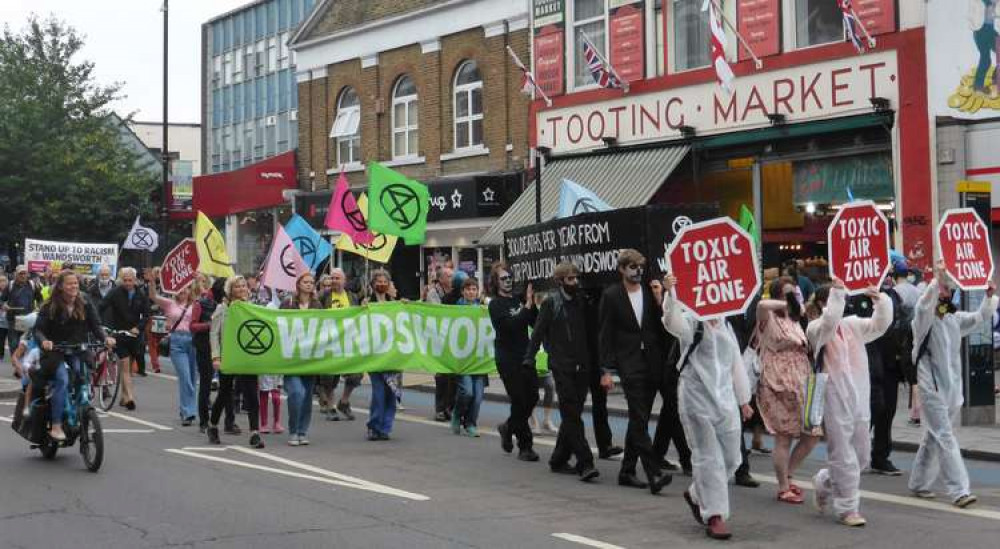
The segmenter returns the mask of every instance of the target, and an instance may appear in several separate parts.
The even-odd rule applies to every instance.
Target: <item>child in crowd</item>
[[[282,376],[278,375],[260,375],[258,384],[259,396],[260,432],[266,434],[272,432],[279,434],[283,433],[284,429],[280,422],[281,400],[281,392]],[[270,401],[273,412],[273,428],[269,427],[268,416],[268,402]]]
[[[455,404],[452,411],[451,426],[453,433],[457,435],[462,434],[463,428],[466,435],[472,437],[479,437],[477,422],[480,409],[484,396],[485,387],[488,382],[488,376],[484,374],[458,376]],[[456,305],[472,305],[477,306],[482,304],[479,295],[479,282],[474,278],[465,278],[461,288],[461,297],[456,301]]]

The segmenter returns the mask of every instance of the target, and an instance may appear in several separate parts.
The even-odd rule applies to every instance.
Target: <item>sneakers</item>
[[[839,517],[839,523],[846,526],[853,527],[862,527],[868,523],[863,516],[856,512],[850,512],[844,514]]]
[[[367,440],[370,441],[377,441],[381,438],[379,438],[379,434],[374,430],[369,428],[367,432]]]
[[[287,445],[295,447],[300,446],[300,442],[299,437],[298,435],[292,435],[288,440]]]
[[[601,475],[598,470],[592,466],[585,466],[580,472],[580,480],[584,482],[589,482],[595,479]]]
[[[616,446],[612,446],[605,449],[599,450],[599,459],[609,460],[619,455],[623,454],[624,450],[623,448]]]
[[[336,410],[342,414],[346,420],[350,421],[354,421],[355,417],[352,412],[350,402],[338,402],[336,406]]]
[[[466,436],[475,438],[479,438],[480,434],[478,431],[477,427],[473,426],[467,426],[465,429]]]
[[[523,449],[519,451],[517,458],[519,460],[529,462],[535,462],[540,460],[539,455],[531,449]]]
[[[307,446],[311,443],[305,435],[299,435],[298,437],[299,445],[302,446]]]
[[[210,426],[207,430],[208,440],[209,438],[209,443],[218,445],[222,443],[219,436],[219,429],[215,426]]]
[[[952,503],[959,508],[965,508],[977,502],[978,498],[972,494],[966,494],[961,496]]]
[[[253,448],[260,449],[264,448],[265,446],[261,437],[258,433],[254,432],[251,436],[249,442],[249,446]]]
[[[554,425],[554,423],[548,418],[544,420],[543,427],[545,431],[551,434],[554,434],[558,433],[558,427]]]
[[[753,478],[751,474],[747,473],[745,474],[739,474],[735,475],[734,483],[739,486],[751,488],[756,488],[760,486],[760,482]]]
[[[339,421],[340,419],[338,412],[335,408],[330,408],[325,411],[325,417],[327,421]]]
[[[929,490],[913,490],[912,493],[913,496],[920,499],[932,499],[936,498],[936,494]]]
[[[514,447],[513,440],[509,427],[505,422],[496,427],[500,436],[502,449],[507,453],[511,453]]]
[[[706,530],[706,535],[712,539],[725,540],[730,539],[732,535],[721,516],[716,515],[709,518]]]
[[[902,471],[897,468],[891,461],[886,460],[884,463],[872,464],[871,469],[873,473],[888,476],[892,476],[894,477],[902,475]]]
[[[66,440],[66,436],[61,426],[57,424],[50,429],[48,433],[49,437],[54,441],[58,442],[62,442]]]
[[[454,435],[460,435],[462,426],[461,425],[461,418],[457,414],[453,414],[450,420],[450,424],[451,430]]]

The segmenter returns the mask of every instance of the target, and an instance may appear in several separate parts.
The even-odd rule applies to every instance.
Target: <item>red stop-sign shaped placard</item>
[[[870,286],[880,286],[890,267],[889,225],[887,220],[872,201],[858,201],[845,204],[835,216],[828,228],[828,252],[832,274],[844,281],[845,287],[851,295],[862,293]]]
[[[945,269],[962,290],[981,290],[986,289],[994,268],[989,239],[988,227],[972,208],[947,210],[939,223],[937,231],[938,242],[941,256],[945,264]]]
[[[160,271],[160,281],[162,291],[173,294],[178,292],[196,279],[199,262],[195,240],[188,238],[182,241],[166,255]]]
[[[731,219],[724,217],[689,225],[679,232],[667,250],[668,267],[677,280],[674,290],[675,298],[692,311],[698,319],[703,320],[743,313],[758,291],[761,283],[755,246],[751,236]]]

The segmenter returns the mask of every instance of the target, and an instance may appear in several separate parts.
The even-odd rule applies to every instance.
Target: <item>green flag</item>
[[[745,204],[741,204],[740,213],[739,225],[751,235],[754,240],[755,246],[760,247],[760,235],[753,212]]]
[[[407,245],[422,244],[425,240],[426,225],[430,196],[426,185],[410,179],[399,173],[374,162],[369,162],[369,229],[375,232],[402,237]]]

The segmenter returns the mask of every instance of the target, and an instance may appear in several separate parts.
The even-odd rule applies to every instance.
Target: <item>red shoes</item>
[[[706,530],[707,536],[713,539],[724,540],[730,539],[732,535],[721,516],[716,515],[709,518]]]

